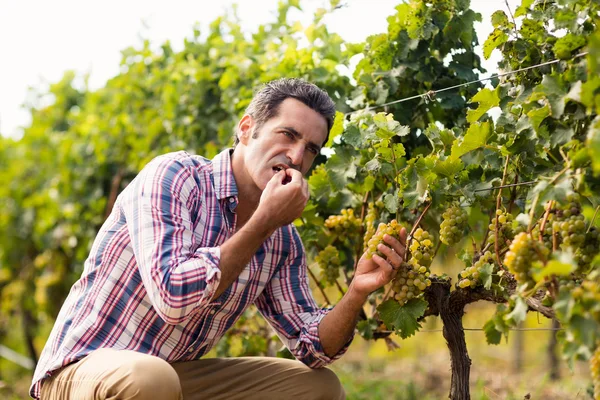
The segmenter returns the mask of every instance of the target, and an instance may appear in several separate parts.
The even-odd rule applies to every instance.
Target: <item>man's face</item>
[[[319,153],[322,145],[327,136],[327,124],[325,118],[298,100],[288,98],[280,104],[277,116],[270,119],[257,131],[252,127],[242,126],[240,130],[240,142],[246,146],[245,157],[245,166],[248,174],[260,190],[264,189],[271,178],[282,168],[295,168],[304,175],[308,172],[315,158]]]

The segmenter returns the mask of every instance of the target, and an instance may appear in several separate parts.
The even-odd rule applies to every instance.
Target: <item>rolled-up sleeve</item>
[[[285,263],[279,268],[255,303],[259,310],[276,331],[279,337],[297,359],[312,368],[321,368],[333,362],[344,354],[352,341],[352,337],[334,357],[328,357],[325,353],[318,332],[320,322],[332,308],[321,308],[317,306],[309,286],[305,253],[301,240],[295,228],[291,227],[284,228],[290,230],[292,244],[290,253]]]
[[[118,200],[126,219],[134,255],[146,290],[157,313],[167,324],[177,324],[185,320],[198,309],[207,305],[215,292],[220,280],[220,247],[197,248],[194,237],[195,222],[191,217],[196,214],[201,202],[200,183],[201,175],[191,166],[185,165],[179,160],[163,156],[155,159],[144,168]]]

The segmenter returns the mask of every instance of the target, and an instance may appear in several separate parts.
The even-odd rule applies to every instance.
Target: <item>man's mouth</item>
[[[279,165],[272,167],[272,169],[276,172],[278,172],[282,170],[286,169],[286,167]]]

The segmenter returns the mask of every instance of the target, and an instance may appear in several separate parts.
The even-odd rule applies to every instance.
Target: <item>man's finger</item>
[[[399,268],[402,262],[402,257],[395,251],[391,248],[382,244],[379,244],[377,248],[380,251],[385,255],[392,266],[395,269]]]

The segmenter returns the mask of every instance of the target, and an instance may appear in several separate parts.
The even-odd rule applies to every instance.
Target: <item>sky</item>
[[[242,26],[246,32],[254,32],[258,26],[273,20],[276,13],[278,0],[172,0],[168,2],[159,0],[107,0],[94,2],[87,0],[0,0],[0,134],[12,137],[21,137],[22,128],[30,123],[29,113],[21,106],[27,102],[29,88],[44,89],[50,83],[60,80],[66,70],[73,70],[80,74],[90,74],[89,84],[91,89],[102,87],[107,80],[118,73],[122,50],[131,46],[139,46],[144,37],[156,46],[169,39],[174,49],[182,48],[183,38],[190,36],[194,25],[199,24],[201,32],[217,17],[230,10],[233,3],[237,3]],[[360,42],[372,34],[387,32],[387,16],[394,14],[394,7],[402,0],[341,0],[346,6],[326,18],[328,28],[350,42]],[[475,23],[480,44],[491,31],[490,15],[496,10],[507,10],[507,2],[503,0],[471,0],[471,8],[482,14],[482,23]],[[304,11],[290,14],[291,19],[308,24],[315,9],[324,6],[327,0],[300,0]],[[490,60],[483,61],[488,73],[495,71],[499,55],[496,50]],[[519,0],[508,0],[508,5],[514,13]]]

